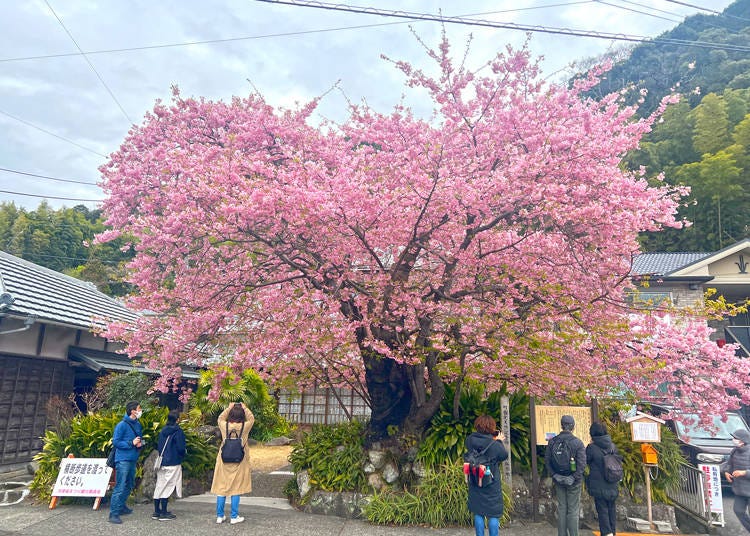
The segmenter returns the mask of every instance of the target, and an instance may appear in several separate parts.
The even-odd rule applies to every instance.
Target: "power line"
[[[39,178],[61,182],[80,184],[98,186],[98,184],[93,182],[80,181],[78,180],[60,178],[49,176],[20,171],[2,167],[0,167],[0,171],[21,175]]]
[[[91,69],[109,94],[129,123],[133,124],[133,122],[128,115],[119,101],[89,59],[86,54],[84,54],[81,48],[72,34],[67,28],[50,4],[48,0],[44,0],[47,6],[76,47],[81,52],[82,56],[88,64]]]
[[[603,0],[595,0],[595,2],[612,7],[643,15],[649,16],[655,18],[672,22],[676,22],[678,23],[682,21],[682,17],[678,20],[666,17],[661,16],[646,12],[607,2]],[[648,7],[641,4],[637,4],[633,2],[627,2],[627,3],[636,5],[640,7]],[[679,16],[675,14],[667,13],[674,16]]]
[[[99,199],[87,199],[75,198],[52,196],[46,195],[25,193],[5,190],[0,190],[0,193],[23,196],[48,199],[63,200],[71,201],[90,202],[99,203],[105,200]]]
[[[679,23],[684,21],[686,17],[676,13],[666,11],[628,0],[619,0],[620,2],[636,6],[668,15],[674,17],[678,17],[678,19],[663,17],[646,11],[642,11],[602,0],[594,0],[594,1],[604,5],[647,16],[671,22]],[[714,28],[725,29],[723,26],[706,22],[705,24]]]
[[[473,19],[462,17],[435,15],[423,13],[376,9],[378,8],[353,6],[342,4],[334,4],[312,0],[255,0],[264,3],[321,9],[333,11],[401,18],[412,20],[429,21],[480,27],[516,30],[530,32],[556,34],[578,37],[588,37],[601,39],[627,41],[633,42],[665,44],[750,53],[750,47],[746,46],[698,41],[691,41],[668,38],[650,38],[643,36],[610,33],[587,30],[581,30],[540,26],[533,26],[511,23],[497,22],[481,19]]]
[[[398,21],[394,22],[326,28],[247,36],[217,39],[148,45],[132,47],[86,51],[7,58],[0,58],[0,63],[47,59],[78,56],[140,51],[201,45],[214,44],[282,37],[289,37],[313,34],[380,27],[407,24],[412,21]],[[575,1],[563,2],[530,7],[486,12],[462,15],[462,17],[495,14],[510,13],[591,3],[595,0],[577,0]]]
[[[750,19],[745,18],[717,11],[716,10],[697,5],[684,2],[677,0],[664,0],[664,1],[679,5],[696,9],[708,12],[712,14],[727,17],[732,18],[743,21],[750,21]]]
[[[45,129],[25,120],[1,110],[0,109],[0,114],[20,122],[28,126],[38,130],[61,140],[69,143],[94,154],[106,158],[107,156],[94,150],[80,144],[76,142]]]

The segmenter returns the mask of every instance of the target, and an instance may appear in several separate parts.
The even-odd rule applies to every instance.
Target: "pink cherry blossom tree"
[[[446,383],[478,377],[491,388],[504,383],[544,398],[586,389],[594,397],[625,387],[641,395],[665,381],[678,401],[689,399],[714,412],[748,399],[747,367],[727,348],[709,342],[705,320],[687,312],[631,309],[623,300],[639,232],[679,225],[674,216],[682,191],[647,183],[642,174],[625,171],[619,164],[625,152],[634,149],[655,118],[637,119],[635,107],[623,107],[619,93],[595,102],[581,95],[596,82],[593,75],[569,88],[545,83],[526,50],[507,49],[476,72],[452,61],[446,40],[429,55],[436,70],[434,77],[406,63],[393,62],[405,75],[407,88],[417,88],[434,102],[434,116],[422,120],[401,105],[385,115],[365,106],[352,106],[346,123],[311,125],[316,100],[296,110],[275,109],[257,95],[220,102],[182,97],[176,89],[171,106],[158,102],[141,126],[135,126],[102,170],[108,198],[103,207],[113,230],[99,238],[105,241],[126,232],[138,252],[129,269],[136,291],[130,305],[147,312],[135,328],[113,324],[109,335],[125,342],[130,355],[143,354],[164,373],[158,385],[163,388],[184,362],[252,367],[271,379],[290,379],[299,386],[315,379],[358,389],[372,405],[371,432],[382,437],[390,425],[411,433],[421,431],[444,399]]]

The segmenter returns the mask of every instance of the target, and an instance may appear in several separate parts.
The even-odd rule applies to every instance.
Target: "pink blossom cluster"
[[[680,400],[698,401],[705,410],[718,411],[748,399],[747,372],[728,347],[712,344],[704,321],[672,311],[670,324],[659,311],[633,312],[623,301],[639,232],[684,224],[674,219],[682,190],[647,183],[642,172],[627,172],[620,162],[659,116],[642,118],[615,93],[597,101],[582,96],[596,81],[596,73],[569,88],[545,83],[526,50],[502,52],[477,73],[452,62],[447,41],[430,55],[440,70],[435,78],[406,63],[394,63],[406,76],[406,86],[426,92],[434,104],[434,116],[426,121],[401,105],[385,115],[363,105],[351,107],[348,121],[311,126],[316,100],[297,110],[275,109],[257,95],[224,102],[182,97],[175,88],[171,104],[158,103],[102,168],[107,223],[117,230],[98,237],[104,241],[120,235],[131,237],[137,253],[129,268],[136,291],[129,305],[147,312],[135,328],[113,324],[108,335],[127,342],[129,354],[145,354],[167,376],[178,374],[179,363],[228,364],[237,370],[252,367],[270,379],[293,378],[298,385],[318,379],[362,388],[365,371],[363,355],[415,366],[414,381],[426,383],[426,390],[465,374],[496,386],[503,382],[543,398],[583,390],[599,396],[624,388],[643,395],[665,382]]]

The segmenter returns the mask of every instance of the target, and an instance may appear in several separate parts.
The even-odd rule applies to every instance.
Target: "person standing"
[[[499,521],[503,514],[504,507],[499,463],[508,458],[508,453],[503,443],[504,437],[501,431],[496,431],[496,422],[490,415],[480,415],[475,421],[474,426],[476,431],[469,435],[465,442],[467,453],[474,451],[481,452],[490,474],[484,473],[484,477],[474,478],[469,477],[468,500],[468,509],[474,515],[475,536],[484,536],[486,517],[490,536],[498,536],[499,530]]]
[[[115,486],[112,493],[110,504],[109,523],[122,524],[120,515],[133,513],[131,509],[127,507],[126,502],[135,485],[136,464],[144,444],[142,440],[142,427],[139,420],[142,415],[142,409],[140,403],[136,401],[131,401],[126,404],[126,409],[124,417],[115,427],[112,440],[113,446],[116,450],[115,457]]]
[[[613,536],[616,531],[616,501],[619,494],[619,482],[610,482],[605,478],[604,455],[610,453],[619,454],[604,425],[599,422],[593,422],[590,427],[590,434],[592,441],[586,448],[586,460],[590,471],[586,482],[589,495],[593,498],[599,522],[600,536]]]
[[[157,471],[157,478],[154,491],[154,513],[151,518],[162,521],[174,519],[177,517],[167,510],[168,499],[174,491],[178,499],[182,497],[182,465],[186,452],[186,439],[183,431],[177,422],[179,417],[179,410],[171,410],[168,415],[166,424],[160,432],[157,443],[157,451],[162,454],[162,462],[160,467]]]
[[[245,455],[239,463],[228,463],[223,461],[221,446],[216,459],[211,492],[217,495],[216,523],[221,524],[226,520],[225,511],[226,497],[230,496],[231,505],[230,524],[242,523],[245,517],[239,516],[240,494],[249,493],[252,489],[249,454],[248,437],[254,422],[254,414],[242,403],[232,403],[218,416],[218,424],[222,437],[222,448],[230,436],[237,436],[241,439]]]
[[[746,531],[750,532],[750,517],[748,513],[748,505],[750,501],[750,432],[744,429],[739,429],[732,433],[735,446],[730,453],[729,458],[721,467],[727,480],[731,483],[734,496],[733,511],[736,516]]]
[[[586,455],[585,448],[581,440],[574,436],[572,432],[575,426],[575,419],[569,415],[563,415],[561,419],[561,432],[550,440],[547,447],[545,457],[545,463],[547,471],[552,478],[556,492],[558,511],[558,536],[578,536],[580,500],[584,469],[586,462]],[[560,459],[559,453],[563,453],[564,459]]]

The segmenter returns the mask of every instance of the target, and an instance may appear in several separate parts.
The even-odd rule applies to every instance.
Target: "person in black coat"
[[[727,461],[721,467],[725,474],[726,479],[732,484],[732,491],[734,495],[733,511],[745,529],[750,533],[750,517],[747,512],[750,501],[750,432],[744,429],[739,429],[732,433],[734,439],[735,447],[731,452]]]
[[[499,521],[503,514],[504,507],[499,463],[508,458],[508,453],[503,443],[504,437],[501,431],[496,431],[496,422],[490,415],[480,415],[475,421],[474,426],[476,431],[467,437],[465,444],[468,453],[476,450],[480,452],[486,448],[487,463],[491,476],[485,476],[481,481],[481,487],[473,478],[469,478],[468,497],[468,509],[474,516],[475,531],[477,536],[484,536],[485,516],[488,520],[489,536],[498,536],[499,530]]]
[[[157,471],[157,479],[154,491],[154,512],[151,518],[162,521],[174,519],[176,516],[167,510],[168,499],[174,491],[178,497],[182,497],[182,466],[186,453],[186,436],[177,422],[179,418],[179,411],[171,410],[168,415],[166,424],[159,433],[157,444],[157,451],[162,454],[162,465]]]
[[[619,454],[604,425],[599,422],[593,422],[590,427],[590,434],[592,441],[586,448],[586,458],[590,471],[586,481],[586,486],[589,494],[594,500],[598,518],[601,536],[613,536],[616,531],[616,503],[619,493],[619,482],[608,482],[604,476],[604,454],[611,453]]]

